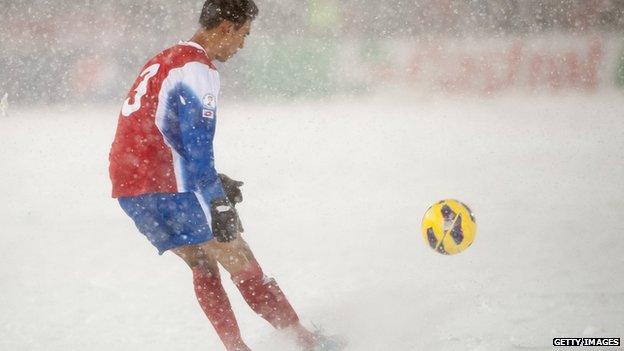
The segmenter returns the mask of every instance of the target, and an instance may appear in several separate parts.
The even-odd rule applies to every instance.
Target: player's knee
[[[237,256],[251,256],[251,250],[247,243],[240,237],[228,243],[226,243],[227,247],[227,250],[233,253]]]
[[[201,260],[195,257],[190,257],[188,258],[183,258],[186,263],[191,269],[201,266]]]
[[[228,260],[232,263],[241,266],[243,266],[252,261],[254,261],[254,257],[249,247],[245,245],[235,246],[226,254],[224,258]]]
[[[195,255],[191,257],[186,261],[188,265],[192,268],[200,266],[205,267],[212,269],[217,266],[216,260],[210,256],[204,253],[200,253],[202,254]]]
[[[201,246],[190,246],[180,250],[174,251],[179,257],[183,259],[188,266],[192,269],[196,267],[203,266],[209,266],[216,265],[216,263]]]

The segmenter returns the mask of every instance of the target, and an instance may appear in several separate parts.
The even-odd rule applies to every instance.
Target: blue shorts
[[[194,193],[155,193],[131,197],[124,197],[117,199],[124,211],[132,218],[140,232],[144,234],[157,249],[160,255],[170,249],[182,246],[202,243],[211,240],[213,236],[211,228],[199,202]]]

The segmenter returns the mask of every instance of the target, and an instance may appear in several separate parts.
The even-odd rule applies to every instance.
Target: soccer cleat
[[[348,343],[342,337],[335,335],[328,336],[324,334],[322,329],[316,326],[313,336],[315,342],[314,346],[305,351],[340,351],[345,349]]]
[[[338,351],[346,349],[346,342],[338,337],[336,336],[326,336],[318,335],[317,340],[318,344],[311,351]]]

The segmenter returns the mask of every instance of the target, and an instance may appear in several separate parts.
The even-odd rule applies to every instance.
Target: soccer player
[[[194,288],[199,303],[228,351],[250,350],[243,340],[227,296],[222,286],[218,264],[224,267],[249,306],[274,327],[291,332],[302,350],[336,350],[343,347],[340,343],[308,330],[302,326],[296,313],[275,280],[266,276],[241,235],[243,231],[235,206],[242,198],[239,182],[217,173],[214,166],[213,141],[218,113],[220,81],[213,60],[225,62],[242,48],[258,10],[253,0],[209,0],[204,3],[199,22],[200,27],[189,41],[184,41],[163,51],[147,62],[136,79],[121,109],[116,134],[109,157],[113,194],[125,212],[161,254],[169,249],[183,259],[192,270]]]

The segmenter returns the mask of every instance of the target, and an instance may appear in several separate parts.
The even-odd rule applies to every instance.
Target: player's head
[[[214,31],[220,38],[219,43],[214,49],[214,54],[216,59],[222,62],[226,61],[235,54],[238,50],[244,46],[245,38],[250,32],[251,23],[258,14],[258,9],[253,0],[207,0],[203,6],[199,21],[202,28],[207,31]]]

